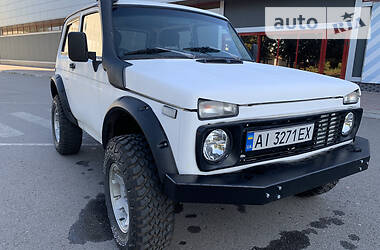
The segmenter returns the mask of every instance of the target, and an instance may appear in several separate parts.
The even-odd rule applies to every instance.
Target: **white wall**
[[[0,0],[0,27],[33,22],[64,18],[73,12],[92,3],[96,3],[96,0]],[[152,0],[150,1],[165,2],[175,2],[175,0]]]
[[[75,11],[86,6],[96,2],[96,0],[0,0],[0,27],[42,21],[64,18]],[[148,1],[165,2],[171,3],[180,1],[178,0],[150,0]],[[217,13],[222,13],[221,9],[214,9],[213,11]]]
[[[366,50],[362,75],[362,83],[373,83],[380,84],[380,73],[379,75],[380,67],[380,59],[379,61],[380,53],[380,2],[378,2],[373,4],[372,14],[371,27],[371,38],[368,40]]]
[[[75,11],[85,6],[95,2],[95,0],[0,0],[0,26],[6,26],[40,21],[56,19],[63,18]]]
[[[222,14],[225,14],[221,12],[223,12],[221,8],[217,8],[213,9],[209,9],[207,10],[218,14],[224,15]]]

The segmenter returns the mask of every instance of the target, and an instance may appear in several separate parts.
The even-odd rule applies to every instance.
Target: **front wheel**
[[[174,226],[174,208],[173,203],[162,191],[162,186],[159,180],[157,170],[152,157],[150,149],[145,139],[142,135],[127,135],[111,139],[107,146],[104,163],[105,179],[105,191],[107,211],[115,241],[121,249],[166,249],[170,243]]]
[[[55,96],[53,100],[51,112],[51,121],[53,138],[56,150],[63,155],[69,155],[78,153],[81,147],[82,141],[82,129],[76,125],[69,121],[64,112],[62,105],[58,96]]]

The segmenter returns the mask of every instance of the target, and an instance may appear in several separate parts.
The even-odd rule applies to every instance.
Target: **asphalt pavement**
[[[104,204],[102,162],[104,153],[102,146],[86,135],[82,149],[79,155],[64,157],[55,152],[52,142],[50,124],[50,110],[51,100],[49,86],[49,78],[43,74],[39,76],[23,75],[0,72],[0,245],[0,249],[116,249],[110,229]],[[263,206],[249,206],[194,204],[187,204],[176,207],[176,220],[175,231],[171,249],[271,250],[326,249],[380,249],[380,196],[379,192],[380,182],[380,119],[364,117],[359,135],[370,139],[372,156],[369,170],[342,180],[334,190],[324,195],[307,199],[291,197]]]

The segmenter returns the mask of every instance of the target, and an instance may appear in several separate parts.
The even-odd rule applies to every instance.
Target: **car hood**
[[[138,60],[128,61],[134,65],[126,68],[126,85],[128,89],[157,100],[186,109],[196,109],[199,98],[227,102],[242,105],[305,100],[334,97],[341,97],[358,89],[357,85],[347,81],[318,74],[289,68],[249,62],[241,64],[229,64],[203,63],[190,59],[154,59],[150,60]]]

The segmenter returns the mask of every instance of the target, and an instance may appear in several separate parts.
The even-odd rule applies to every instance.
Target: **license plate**
[[[276,129],[271,130],[259,131],[250,131],[247,133],[246,144],[246,152],[256,151],[266,149],[295,144],[311,141],[313,138],[314,124],[303,125]]]

